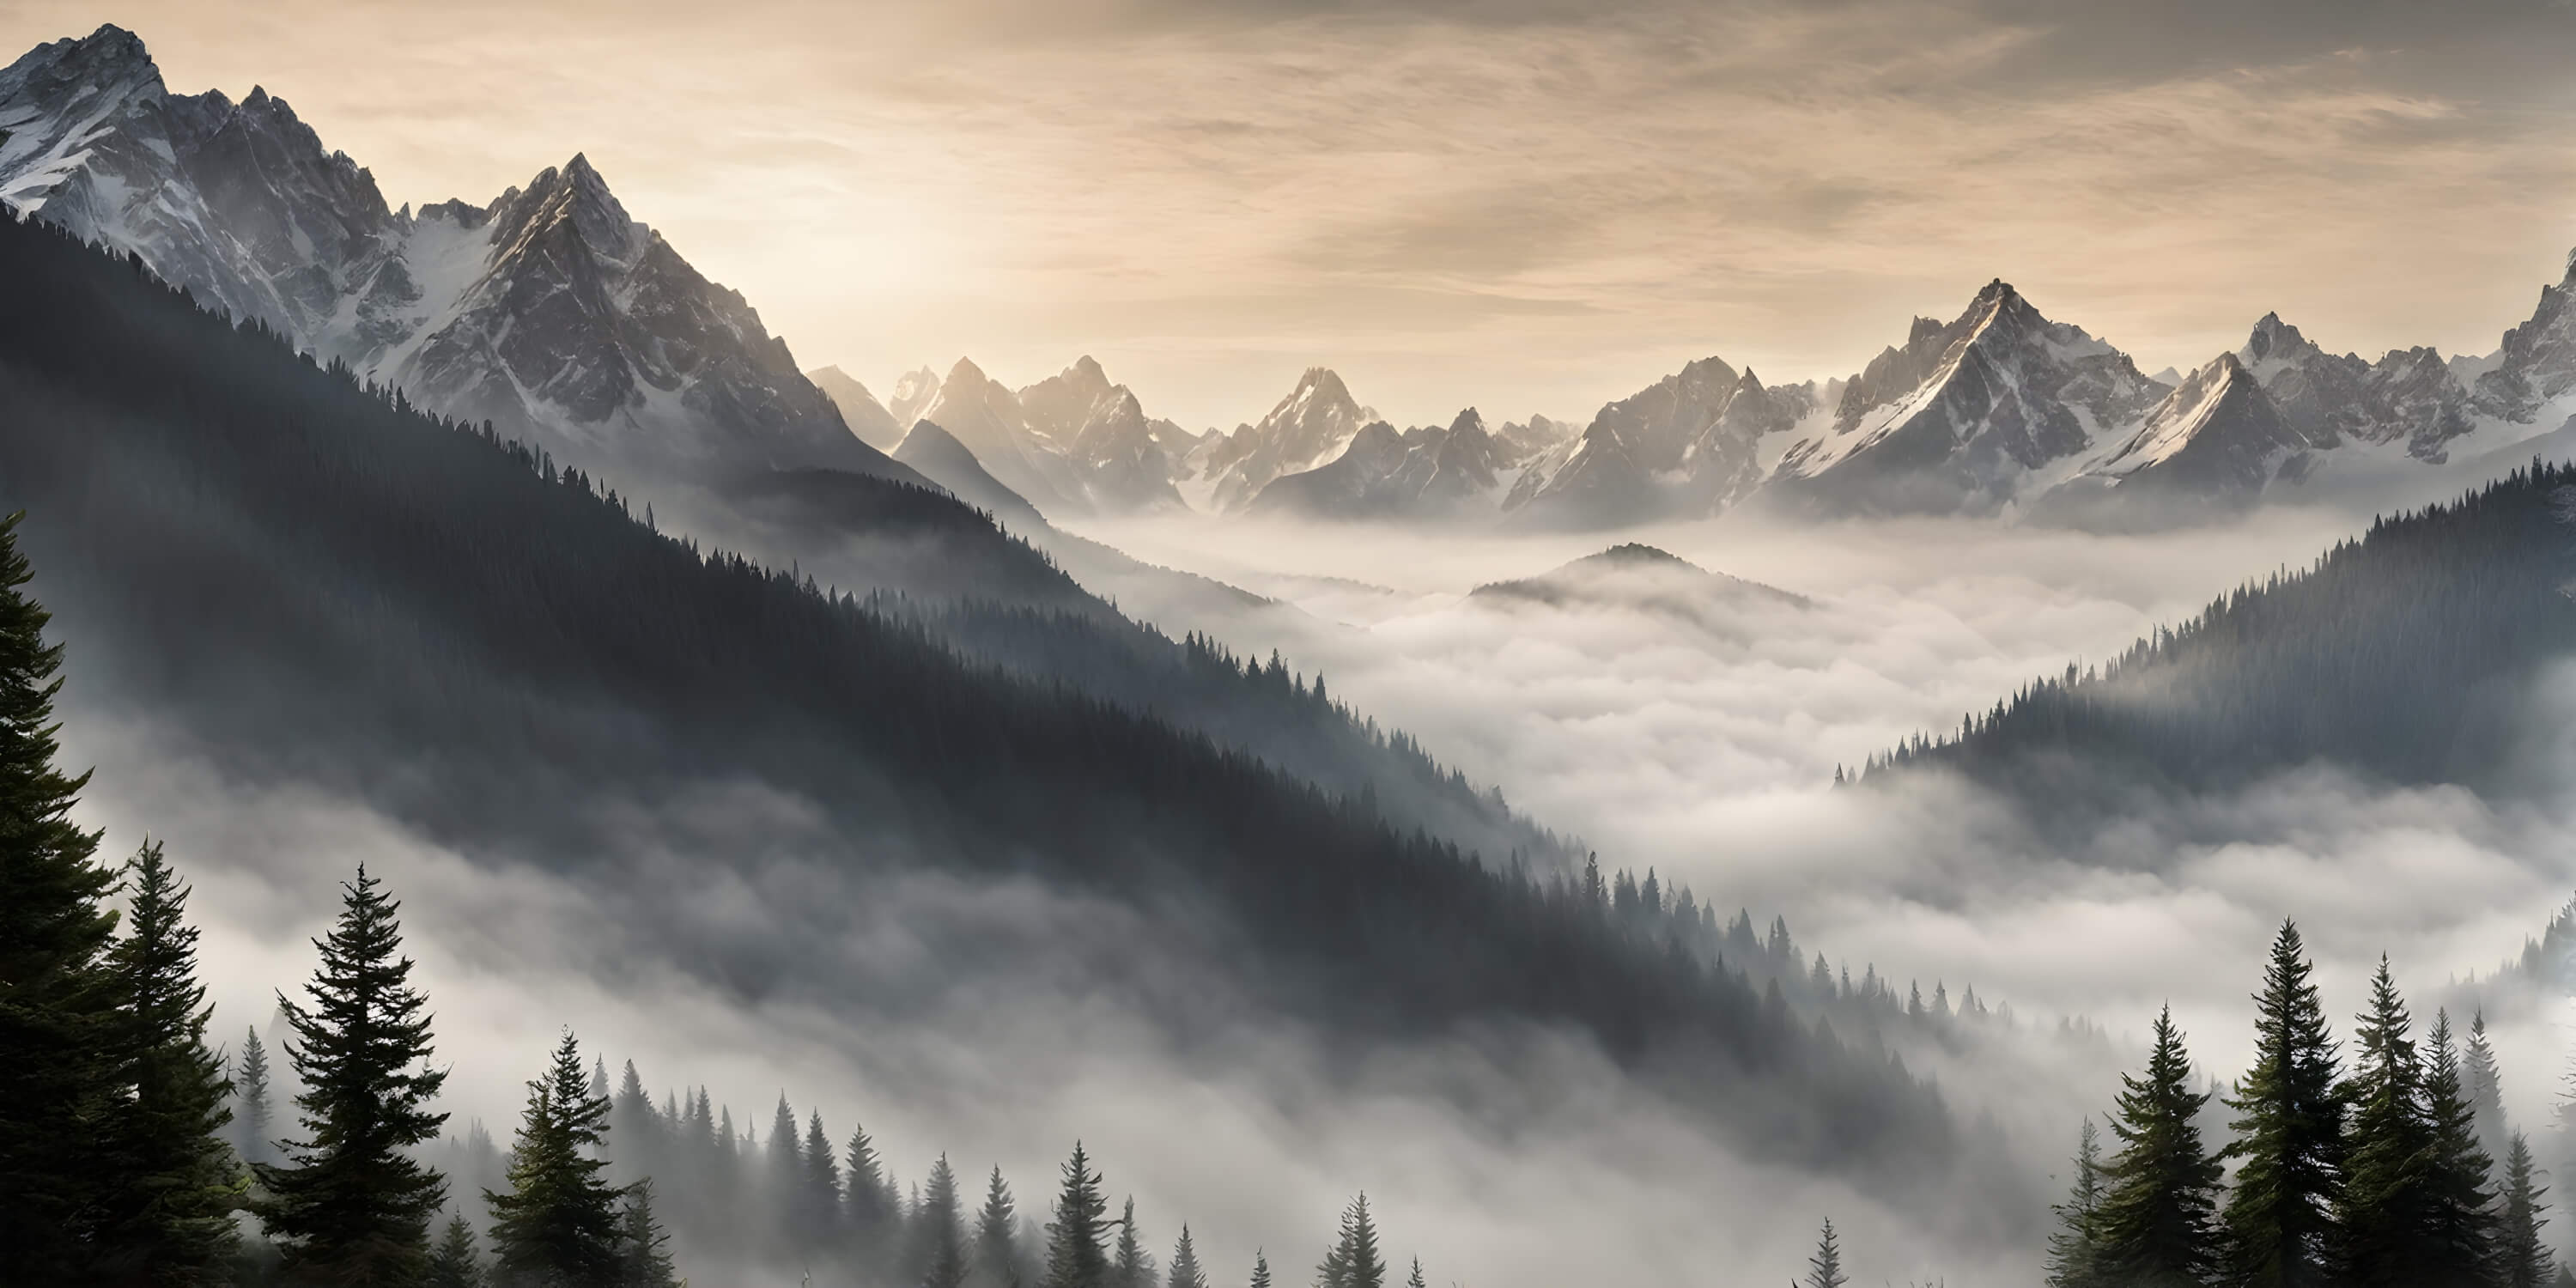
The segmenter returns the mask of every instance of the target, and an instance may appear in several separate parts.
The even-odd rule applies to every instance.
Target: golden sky
[[[743,291],[807,366],[838,363],[882,392],[900,370],[970,356],[1008,384],[1028,383],[1090,352],[1158,413],[1197,428],[1255,418],[1318,362],[1399,423],[1443,421],[1469,403],[1495,418],[1578,417],[1708,353],[1777,381],[1850,374],[1920,313],[1950,318],[1993,276],[2157,367],[2205,362],[2273,309],[2333,349],[2490,351],[2576,246],[2576,13],[2560,0],[2183,0],[2115,5],[2004,0],[1692,3],[1681,0],[875,0],[871,3],[269,0],[0,0],[0,54],[114,21],[142,35],[174,91],[268,89],[373,172],[390,201],[484,200],[579,151],[703,273]]]

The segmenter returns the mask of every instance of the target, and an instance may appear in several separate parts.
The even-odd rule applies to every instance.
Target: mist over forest
[[[1401,429],[1317,364],[1260,420],[1193,431],[1087,358],[1016,388],[967,359],[870,385],[797,357],[577,156],[490,200],[397,207],[277,97],[172,93],[137,36],[115,26],[41,45],[1,74],[0,509],[0,1276],[0,1284],[1149,1288],[1590,1284],[2555,1285],[2576,1282],[2576,793],[2576,275],[2483,357],[2334,355],[2270,314],[2241,349],[2161,375],[1996,279],[1844,378],[1776,382],[1705,356],[1576,422],[1463,411]]]

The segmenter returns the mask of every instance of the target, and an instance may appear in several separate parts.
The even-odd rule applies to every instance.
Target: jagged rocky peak
[[[2142,427],[2100,473],[2123,481],[2123,489],[2172,491],[2203,500],[2248,501],[2286,468],[2295,472],[2312,442],[2280,410],[2236,352],[2223,354],[2191,374],[2149,413]]]
[[[512,189],[493,205],[494,236],[507,256],[528,239],[557,228],[567,229],[593,252],[628,266],[644,251],[645,231],[628,213],[584,155],[577,153],[563,168],[549,167],[532,179],[525,190]]]
[[[2505,419],[2528,423],[2538,419],[2543,408],[2576,392],[2576,251],[2570,251],[2560,283],[2543,287],[2531,319],[2505,333],[2494,367],[2479,376],[2474,391],[2476,409]]]

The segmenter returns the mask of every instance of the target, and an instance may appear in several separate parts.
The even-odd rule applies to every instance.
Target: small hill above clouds
[[[1807,598],[1759,583],[1704,569],[1659,548],[1628,542],[1567,563],[1533,577],[1485,584],[1470,592],[1469,601],[1496,605],[1531,604],[1557,608],[1624,608],[1683,618],[1704,626],[1741,626],[1741,614],[1758,610],[1803,609],[1813,606]]]

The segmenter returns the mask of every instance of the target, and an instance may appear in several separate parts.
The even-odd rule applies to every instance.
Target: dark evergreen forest
[[[2178,628],[2161,629],[2106,664],[2039,679],[1943,738],[1919,738],[1872,762],[1866,770],[1945,765],[2032,802],[2087,809],[2142,791],[2223,789],[2317,761],[2337,765],[2375,780],[2402,784],[2457,783],[2508,794],[2530,787],[2531,683],[2546,665],[2576,650],[2575,533],[2569,522],[2576,467],[2536,462],[2452,502],[2376,521],[2364,537],[2339,543],[2307,570],[2282,573],[2236,589]]]
[[[435,419],[299,355],[272,333],[215,319],[141,269],[37,226],[0,222],[0,280],[47,307],[0,314],[0,508],[27,511],[21,536],[91,692],[171,733],[174,751],[209,757],[237,782],[301,782],[349,795],[464,853],[608,886],[626,875],[624,841],[601,805],[664,799],[705,781],[753,780],[818,810],[831,844],[789,856],[854,874],[928,868],[971,879],[1026,878],[1135,906],[1263,1005],[1355,1045],[1437,1037],[1497,1024],[1568,1025],[1709,1119],[1751,1155],[1836,1165],[1873,1187],[1939,1184],[1966,1152],[1936,1093],[1865,1037],[1848,1041],[1786,1000],[1779,978],[1698,939],[1639,931],[1613,914],[1612,888],[1394,823],[1366,785],[1338,791],[1289,774],[1150,707],[1135,711],[991,657],[1081,642],[994,609],[907,610],[661,534],[611,489],[470,426]],[[852,988],[839,963],[751,944],[675,941],[677,965],[745,995]],[[1184,640],[1172,665],[1212,693],[1246,687],[1425,766],[1416,747],[1348,720],[1315,683]],[[698,838],[696,862],[752,864],[781,858],[760,836]]]

